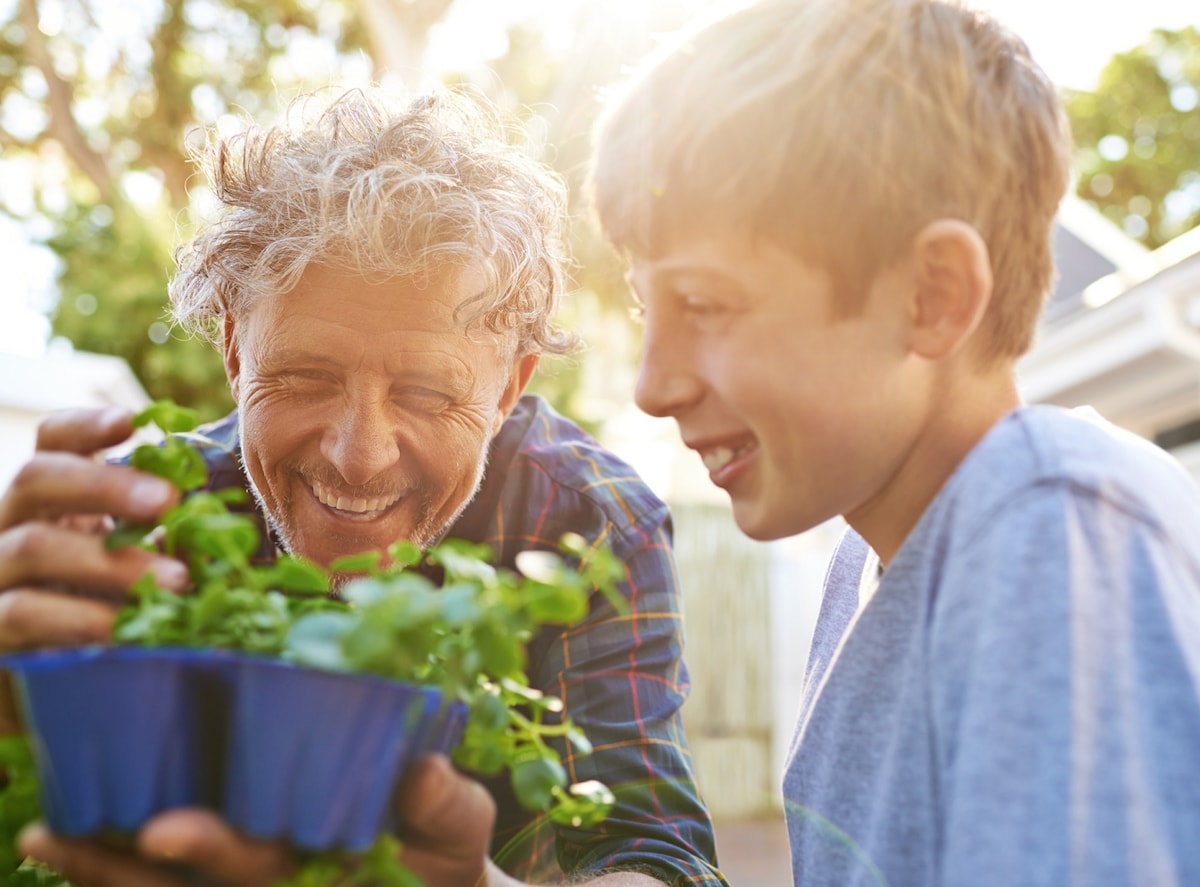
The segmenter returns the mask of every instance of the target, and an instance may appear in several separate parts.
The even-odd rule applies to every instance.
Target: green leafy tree
[[[1178,31],[1156,30],[1144,44],[1114,56],[1103,70],[1094,91],[1070,91],[1064,98],[1078,148],[1078,195],[1091,202],[1129,234],[1150,247],[1156,247],[1200,224],[1200,30],[1190,26]]]
[[[246,113],[264,120],[280,105],[278,97],[318,88],[349,74],[379,78],[386,70],[371,54],[389,46],[386,63],[409,71],[417,68],[429,31],[445,13],[453,0],[163,0],[149,15],[128,5],[79,0],[12,0],[0,3],[0,141],[6,162],[30,171],[28,200],[0,202],[0,211],[18,220],[59,258],[58,303],[51,313],[53,331],[81,348],[124,356],[152,395],[194,404],[206,419],[231,407],[220,358],[212,348],[170,329],[166,316],[166,285],[173,268],[172,249],[189,234],[195,187],[184,144],[196,127],[215,125],[227,114]],[[400,50],[387,37],[402,28],[407,38]]]
[[[288,96],[348,78],[396,79],[412,90],[427,86],[429,33],[447,17],[454,0],[161,0],[146,15],[96,0],[0,0],[0,140],[6,160],[29,170],[31,202],[0,203],[0,211],[19,220],[59,257],[58,302],[51,314],[54,332],[82,348],[125,357],[152,396],[194,405],[205,420],[227,411],[230,401],[219,356],[210,347],[171,328],[166,313],[166,291],[176,244],[187,238],[209,199],[186,159],[185,140],[233,113],[268,121]],[[474,79],[502,105],[525,114],[542,141],[541,156],[566,176],[572,192],[574,279],[561,319],[583,333],[600,362],[583,356],[545,362],[533,385],[563,411],[595,430],[613,400],[629,397],[637,336],[626,317],[629,304],[621,267],[592,226],[580,193],[594,122],[602,104],[603,89],[650,48],[656,35],[674,29],[703,4],[678,0],[655,3],[636,26],[595,0],[563,7],[574,37],[550,40],[537,21],[512,28],[504,56],[491,61],[491,73],[470,72],[454,79]]]
[[[628,402],[638,350],[639,329],[630,319],[631,302],[623,266],[594,225],[583,189],[595,125],[610,88],[653,48],[660,36],[674,31],[706,5],[695,0],[661,0],[646,9],[636,28],[601,2],[577,4],[570,29],[574,39],[555,43],[543,29],[525,24],[510,28],[506,54],[489,62],[491,76],[480,84],[500,106],[524,111],[530,131],[540,136],[541,158],[563,174],[569,186],[573,262],[570,293],[562,311],[562,323],[584,335],[586,349],[583,355],[544,362],[531,387],[590,430],[597,431],[615,405]]]

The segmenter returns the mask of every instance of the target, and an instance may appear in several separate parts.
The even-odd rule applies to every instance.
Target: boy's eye
[[[719,301],[708,297],[692,294],[681,294],[679,300],[683,311],[688,314],[702,317],[717,313],[723,308]]]

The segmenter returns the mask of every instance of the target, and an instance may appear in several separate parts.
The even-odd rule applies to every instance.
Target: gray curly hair
[[[567,353],[577,340],[550,320],[564,288],[566,189],[561,177],[508,141],[510,129],[486,99],[462,90],[421,97],[403,108],[378,89],[353,89],[326,101],[310,95],[293,101],[280,125],[264,129],[254,124],[230,138],[211,135],[191,156],[204,170],[222,207],[219,216],[176,252],[178,270],[168,289],[175,321],[219,344],[224,316],[239,317],[261,300],[290,292],[309,263],[319,262],[371,280],[399,276],[426,283],[455,266],[481,265],[490,285],[467,309],[466,321],[515,339],[518,353]]]

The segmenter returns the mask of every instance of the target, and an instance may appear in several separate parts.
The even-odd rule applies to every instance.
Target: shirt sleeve
[[[1200,823],[1200,589],[1195,553],[1183,551],[1168,531],[1149,516],[1065,484],[1038,488],[1006,507],[1002,523],[992,523],[955,558],[943,578],[934,614],[933,701],[943,815],[941,884],[1103,885],[1183,885],[1200,883],[1200,857],[1194,846]]]
[[[544,632],[531,646],[530,679],[534,686],[563,700],[566,713],[584,732],[594,749],[584,756],[565,743],[557,743],[572,782],[597,779],[611,788],[617,801],[606,821],[591,829],[554,826],[543,820],[507,837],[507,846],[496,853],[497,863],[515,875],[535,877],[528,867],[544,856],[535,845],[554,833],[557,865],[570,876],[593,875],[612,870],[638,870],[672,885],[727,884],[716,867],[711,819],[695,785],[692,763],[683,732],[680,710],[690,688],[684,661],[679,589],[671,543],[671,525],[664,506],[621,527],[584,501],[562,501],[580,494],[559,488],[551,511],[573,515],[571,528],[594,544],[606,544],[625,566],[626,578],[618,590],[629,611],[621,614],[602,594],[593,594],[589,614],[579,625]]]

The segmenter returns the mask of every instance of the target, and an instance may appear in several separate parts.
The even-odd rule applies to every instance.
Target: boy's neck
[[[885,565],[889,564],[921,516],[962,461],[996,424],[1021,404],[1012,368],[1007,366],[994,372],[957,377],[953,382],[941,386],[928,412],[928,418],[908,455],[886,486],[868,502],[845,517],[850,526],[869,543]]]

